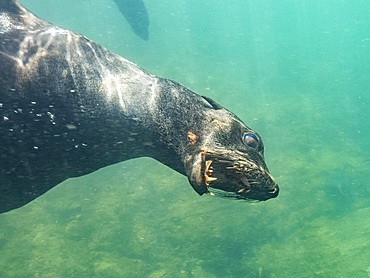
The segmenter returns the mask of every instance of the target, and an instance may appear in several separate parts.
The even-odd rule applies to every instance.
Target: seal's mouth
[[[193,167],[191,175],[189,179],[193,187],[199,194],[208,193],[213,195],[238,199],[249,199],[262,201],[277,197],[280,189],[268,171],[268,170],[245,158],[244,154],[237,152],[226,152],[218,153],[207,151],[203,151],[193,163]]]

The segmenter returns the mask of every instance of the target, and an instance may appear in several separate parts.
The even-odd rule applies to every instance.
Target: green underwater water
[[[133,159],[105,168],[86,176],[67,180],[29,204],[19,209],[0,215],[0,277],[286,277],[370,277],[370,147],[370,104],[370,2],[366,0],[289,1],[257,0],[248,1],[144,0],[149,16],[149,41],[144,41],[134,34],[112,0],[81,1],[63,0],[22,0],[23,4],[37,15],[55,24],[83,34],[144,68],[154,74],[178,81],[200,94],[209,96],[236,114],[250,127],[259,132],[264,139],[266,161],[281,190],[278,198],[259,203],[236,201],[207,196],[199,197],[193,190],[185,177],[150,158]]]

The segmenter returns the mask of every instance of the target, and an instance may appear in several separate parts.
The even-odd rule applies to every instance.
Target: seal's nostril
[[[274,197],[277,197],[279,193],[279,188],[276,184],[276,187],[272,189],[269,193],[274,195]]]

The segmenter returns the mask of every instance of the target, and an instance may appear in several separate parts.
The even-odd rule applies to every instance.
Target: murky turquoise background
[[[0,215],[0,277],[299,277],[370,277],[370,180],[369,176],[370,107],[370,1],[366,0],[280,0],[228,0],[145,0],[150,20],[148,41],[142,40],[134,34],[112,0],[22,0],[25,6],[39,16],[55,24],[81,33],[157,75],[178,81],[200,94],[209,96],[238,115],[246,124],[260,133],[264,139],[266,160],[281,189],[280,197],[266,202],[252,203],[199,196],[193,191],[186,178],[152,159],[144,158],[128,161],[102,169],[88,176],[67,180],[25,207]]]

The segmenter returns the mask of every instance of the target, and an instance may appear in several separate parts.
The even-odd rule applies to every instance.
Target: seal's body
[[[264,200],[277,196],[278,188],[268,171],[263,158],[263,144],[259,135],[247,127],[234,115],[210,99],[198,95],[178,83],[149,74],[141,68],[82,36],[49,24],[34,16],[14,0],[0,0],[0,161],[0,213],[17,208],[31,201],[67,178],[80,176],[114,163],[141,156],[150,156],[188,177],[192,186],[200,194],[209,193],[213,187],[238,198]]]

